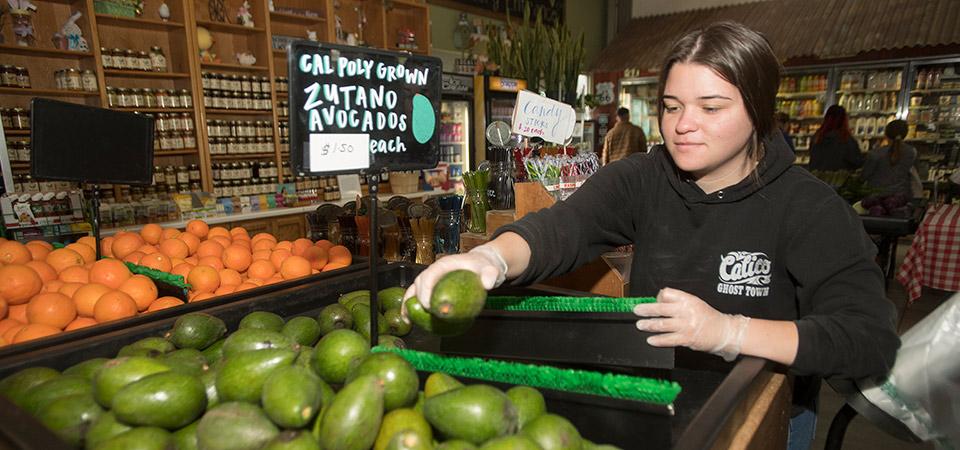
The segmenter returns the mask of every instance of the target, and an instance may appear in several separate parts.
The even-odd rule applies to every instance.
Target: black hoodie
[[[857,378],[886,373],[893,364],[899,343],[894,326],[895,309],[885,295],[883,274],[875,261],[876,247],[868,237],[857,214],[833,189],[793,163],[794,157],[778,132],[765,143],[766,153],[754,172],[740,183],[706,195],[695,182],[682,176],[663,145],[605,166],[568,199],[499,229],[496,234],[512,231],[523,237],[533,250],[529,267],[513,283],[529,284],[569,272],[617,246],[634,244],[634,256],[630,280],[631,295],[654,297],[660,288],[670,287],[693,293],[723,313],[738,313],[755,318],[795,321],[799,331],[799,348],[791,371],[798,375],[831,376]],[[809,405],[809,400],[794,397],[796,401]]]

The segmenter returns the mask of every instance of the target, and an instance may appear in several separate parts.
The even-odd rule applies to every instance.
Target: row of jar
[[[127,88],[107,87],[108,106],[112,108],[192,108],[193,104],[192,93],[187,89],[174,90],[166,89],[136,88]]]
[[[273,194],[277,192],[277,178],[253,178],[251,179],[214,181],[214,196],[218,198],[254,195]]]
[[[258,110],[269,111],[272,107],[272,100],[269,93],[255,93],[243,92],[245,93],[217,90],[204,90],[204,107],[208,108],[240,110]]]
[[[29,70],[24,67],[5,64],[0,67],[0,87],[30,88],[31,84]]]
[[[157,46],[153,46],[149,51],[126,49],[115,48],[111,50],[101,47],[101,55],[103,69],[122,70],[149,71],[154,72],[166,72],[168,66],[166,57],[161,47]]]
[[[201,79],[203,90],[221,90],[234,92],[267,93],[271,93],[270,81],[268,77],[260,77],[252,75],[244,75],[204,72],[201,72]]]
[[[289,117],[289,104],[287,100],[279,100],[278,103],[278,113],[277,111],[278,116],[283,117]]]
[[[30,153],[30,142],[27,140],[7,140],[6,143],[8,158],[10,162],[28,162],[31,160]]]
[[[251,121],[229,120],[206,120],[208,137],[272,137],[273,133],[271,121]]]
[[[181,220],[180,212],[176,203],[169,198],[169,194],[164,195],[162,199],[144,195],[138,200],[133,200],[132,189],[124,187],[123,192],[118,199],[114,201],[112,189],[106,192],[110,197],[102,203],[100,208],[101,226],[107,228],[115,228],[131,226],[138,224],[165,222]],[[190,191],[186,188],[184,194]]]
[[[98,91],[98,83],[96,75],[92,70],[81,70],[73,68],[64,68],[54,72],[54,79],[56,88],[63,90],[94,92]]]
[[[34,178],[29,174],[17,174],[13,176],[13,189],[17,194],[44,192],[51,192],[68,191],[76,187],[76,184],[66,181],[40,180]]]
[[[178,185],[183,184],[200,183],[201,179],[200,169],[198,164],[190,164],[189,166],[185,165],[173,166],[175,165],[155,166],[153,170],[153,185],[162,187]]]
[[[17,214],[20,223],[24,225],[40,224],[45,225],[63,223],[70,223],[78,219],[82,218],[80,197],[75,192],[72,197],[69,192],[61,191],[59,192],[42,192],[7,195],[7,199],[11,204],[11,209],[18,213],[25,210],[29,210],[29,214]],[[74,215],[74,206],[77,210],[77,216]]]
[[[237,180],[257,178],[277,178],[281,175],[279,169],[274,161],[265,162],[253,161],[254,162],[242,161],[244,162],[220,163],[214,163],[211,168],[212,170],[212,178],[214,181]]]
[[[225,138],[209,138],[209,154],[218,155],[251,154],[274,153],[275,146],[272,138],[264,137],[227,137]]]
[[[192,133],[195,129],[192,114],[188,113],[160,113],[158,114],[145,114],[146,116],[155,118],[155,127],[156,131],[187,131]]]
[[[2,128],[6,130],[26,130],[30,129],[30,111],[26,109],[14,107],[15,108],[0,108],[0,123],[2,123]]]
[[[187,131],[155,131],[154,150],[170,150],[193,149],[197,148],[197,141],[194,133]]]

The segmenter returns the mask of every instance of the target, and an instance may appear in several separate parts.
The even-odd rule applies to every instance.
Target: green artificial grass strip
[[[681,390],[679,383],[671,381],[617,374],[606,374],[585,370],[565,369],[512,362],[477,358],[449,357],[426,352],[406,349],[386,348],[378,346],[372,352],[393,352],[403,357],[418,370],[430,372],[442,372],[452,376],[459,376],[514,385],[524,385],[533,387],[637,401],[661,405],[671,405]]]
[[[489,310],[518,311],[566,312],[589,313],[631,313],[637,304],[657,302],[654,297],[629,297],[625,298],[603,297],[571,297],[549,296],[520,297],[504,296],[492,296],[487,298],[485,308]]]
[[[126,261],[125,263],[132,273],[144,275],[154,280],[161,281],[171,285],[189,291],[190,285],[185,282],[184,277],[177,275],[134,264]]]

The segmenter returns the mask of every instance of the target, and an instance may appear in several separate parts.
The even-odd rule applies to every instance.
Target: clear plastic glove
[[[739,354],[746,330],[750,319],[742,315],[733,315],[721,313],[696,296],[676,289],[664,288],[657,295],[657,302],[635,305],[634,312],[637,316],[654,318],[638,320],[635,326],[642,331],[662,333],[648,338],[647,343],[656,347],[669,347],[682,346],[720,356],[727,361],[733,361]]]
[[[507,270],[507,265],[503,258],[492,246],[482,245],[471,250],[467,253],[448,256],[439,259],[418,275],[413,284],[409,286],[403,297],[404,301],[415,295],[424,307],[429,309],[432,291],[437,282],[447,273],[457,270],[469,270],[479,275],[483,287],[488,290],[495,288],[502,284],[505,278]],[[404,307],[402,312],[406,312]]]

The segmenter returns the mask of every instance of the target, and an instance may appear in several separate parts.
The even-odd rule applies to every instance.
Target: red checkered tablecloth
[[[920,297],[923,286],[948,291],[960,291],[960,205],[942,205],[930,208],[916,233],[912,244],[904,260],[897,273],[896,278],[907,290],[910,303]]]

